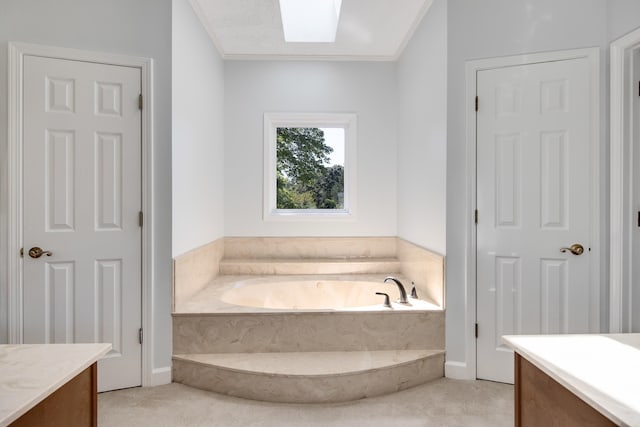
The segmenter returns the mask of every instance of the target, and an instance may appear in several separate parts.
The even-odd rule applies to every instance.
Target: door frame
[[[634,122],[633,115],[640,113],[630,98],[636,92],[632,56],[640,50],[640,28],[612,42],[610,46],[610,277],[610,303],[609,330],[613,333],[630,331],[633,320],[633,308],[624,304],[624,295],[630,295],[633,283],[630,254],[630,247],[632,240],[627,237],[631,235],[633,218],[631,212],[633,181],[633,171],[634,165],[632,153],[633,147]],[[629,305],[633,300],[629,299]]]
[[[591,316],[590,327],[599,327],[600,289],[600,203],[600,167],[599,163],[600,131],[600,47],[526,54],[468,61],[466,67],[466,184],[465,211],[467,215],[467,221],[465,225],[465,283],[464,312],[465,362],[446,362],[447,376],[452,378],[469,379],[476,379],[477,368],[475,328],[477,309],[476,245],[477,239],[475,221],[477,173],[476,162],[476,122],[475,99],[477,91],[477,75],[479,71],[513,66],[584,58],[588,60],[590,68],[590,87],[592,103],[590,112],[591,130],[590,153],[592,173],[589,181],[591,210],[593,214],[590,235],[592,255],[597,262],[590,263],[590,310]]]
[[[19,252],[23,245],[23,102],[23,61],[25,56],[37,56],[57,59],[72,60],[138,68],[141,72],[141,87],[144,103],[141,127],[142,159],[142,211],[144,215],[144,225],[142,229],[142,237],[141,324],[145,333],[142,348],[141,372],[143,386],[154,385],[153,358],[153,327],[152,316],[154,256],[153,237],[153,140],[153,60],[148,58],[24,43],[10,42],[8,46],[9,83],[8,94],[8,205],[9,209],[8,228],[8,315],[9,343],[18,344],[23,343],[23,262]]]

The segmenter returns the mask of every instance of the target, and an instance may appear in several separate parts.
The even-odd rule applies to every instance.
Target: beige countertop
[[[0,426],[5,426],[13,422],[71,379],[91,365],[111,349],[111,344],[26,344],[24,345],[0,345]]]
[[[616,424],[624,426],[640,426],[640,333],[633,334],[571,335],[505,336],[502,340],[516,352],[583,400]]]

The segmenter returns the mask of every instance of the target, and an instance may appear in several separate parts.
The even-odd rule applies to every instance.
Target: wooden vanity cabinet
[[[515,361],[515,427],[550,427],[554,426],[567,427],[615,426],[615,424],[592,407],[516,352]]]
[[[12,423],[10,427],[56,426],[65,427],[97,427],[97,362],[93,364],[78,374]]]

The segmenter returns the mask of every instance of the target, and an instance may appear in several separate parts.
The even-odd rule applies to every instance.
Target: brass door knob
[[[35,259],[39,258],[43,255],[50,256],[52,255],[52,252],[43,250],[39,247],[31,247],[33,248],[29,249],[28,253],[30,257]]]
[[[559,250],[564,253],[568,251],[577,256],[581,255],[584,251],[584,247],[580,244],[574,244],[569,247],[563,247]]]

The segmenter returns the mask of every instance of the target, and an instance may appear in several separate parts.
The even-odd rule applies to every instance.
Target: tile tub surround
[[[203,288],[218,276],[219,272],[219,265],[224,253],[224,239],[219,239],[215,241],[174,258],[173,265],[173,308],[174,310]]]
[[[394,313],[384,312],[310,312],[288,313],[222,314],[191,314],[173,315],[173,354],[274,352],[333,351],[349,351],[411,349],[444,349],[444,311],[407,311]]]
[[[226,290],[272,282],[320,280],[364,281],[377,283],[395,299],[399,290],[394,284],[384,283],[384,274],[365,275],[245,276],[221,276],[182,306],[183,312],[173,314],[173,380],[203,389],[252,399],[283,402],[314,402],[343,401],[393,392],[442,377],[444,369],[444,312],[434,304],[415,300],[410,308],[398,305],[392,310],[379,305],[339,310],[288,310],[238,306],[221,302],[221,296]],[[347,366],[354,356],[364,363],[359,366],[352,366],[345,371],[328,373],[325,366],[310,361],[332,360],[330,366]],[[253,369],[238,365],[229,365],[229,360],[255,362]],[[264,361],[279,361],[281,370],[276,370],[264,365]],[[311,369],[307,372],[296,372],[301,363]],[[381,365],[376,365],[376,357],[389,360]]]
[[[220,268],[222,274],[233,275],[247,274],[260,275],[283,274],[350,274],[381,273],[394,274],[400,272],[400,264],[396,256],[396,237],[367,238],[345,237],[322,237],[318,238],[300,237],[262,237],[260,238],[225,238],[225,253]]]
[[[406,285],[409,291],[411,282],[415,283],[419,298],[432,301],[440,307],[445,308],[444,290],[445,276],[445,260],[444,256],[427,250],[402,239],[397,238],[397,255],[400,265],[400,271],[407,279]]]
[[[194,258],[198,261],[216,263],[219,274],[189,298],[176,299],[173,316],[174,380],[203,389],[261,400],[300,402],[342,401],[393,392],[444,376],[443,257],[393,237],[373,238],[224,238],[223,256],[207,260],[206,256]],[[309,310],[273,309],[227,304],[221,299],[226,291],[240,287],[288,281],[360,281],[380,283],[379,291],[388,293],[394,302],[399,295],[396,285],[383,282],[388,275],[399,277],[409,294],[413,280],[421,297],[410,308],[395,304],[392,310],[379,305]],[[343,372],[328,373],[310,360],[334,360],[333,365],[343,365],[354,358],[368,361],[363,366],[350,368]],[[229,364],[229,357],[237,361],[248,360],[256,365],[250,370]],[[283,370],[274,373],[263,363],[278,360]],[[295,367],[307,363],[312,370],[296,374]],[[184,276],[177,277],[174,286],[178,289]],[[376,357],[387,362],[376,363]],[[405,269],[411,276],[402,274]]]
[[[232,238],[226,237],[225,242],[225,250],[221,268],[222,274],[318,274],[383,273],[391,274],[400,273],[409,280],[405,285],[409,291],[413,281],[420,296],[437,303],[440,307],[444,307],[444,256],[430,251],[405,240],[395,237],[262,237]]]
[[[395,258],[397,238],[393,237],[225,237],[225,259],[329,259],[352,258]]]
[[[299,275],[306,274],[354,274],[379,273],[389,275],[399,273],[401,269],[400,262],[395,258],[356,258],[334,259],[289,259],[223,259],[220,264],[220,273],[226,275],[286,275],[295,274]]]
[[[207,355],[195,355],[173,356],[173,377],[175,382],[184,383],[203,389],[238,397],[273,402],[298,403],[319,403],[342,402],[387,394],[416,386],[443,376],[444,352],[431,350],[396,351],[370,352],[327,352]]]
[[[314,351],[420,349],[444,349],[444,312],[431,303],[418,301],[410,308],[399,307],[393,310],[383,308],[381,299],[376,311],[347,310],[286,310],[239,306],[226,303],[220,300],[225,291],[240,285],[249,285],[287,280],[327,280],[364,281],[380,283],[380,289],[389,293],[392,299],[397,299],[398,291],[394,284],[383,283],[385,275],[371,275],[271,276],[267,277],[241,276],[221,276],[182,306],[182,311],[173,315],[173,340],[174,354],[199,353],[220,353]],[[418,309],[419,304],[424,308]]]
[[[320,274],[370,274],[402,275],[408,293],[411,288],[411,282],[415,283],[420,298],[433,302],[444,309],[444,257],[401,239],[393,237],[227,237],[189,252],[174,259],[174,299],[173,310],[177,312],[190,311],[182,307],[185,302],[221,275],[225,275]]]

